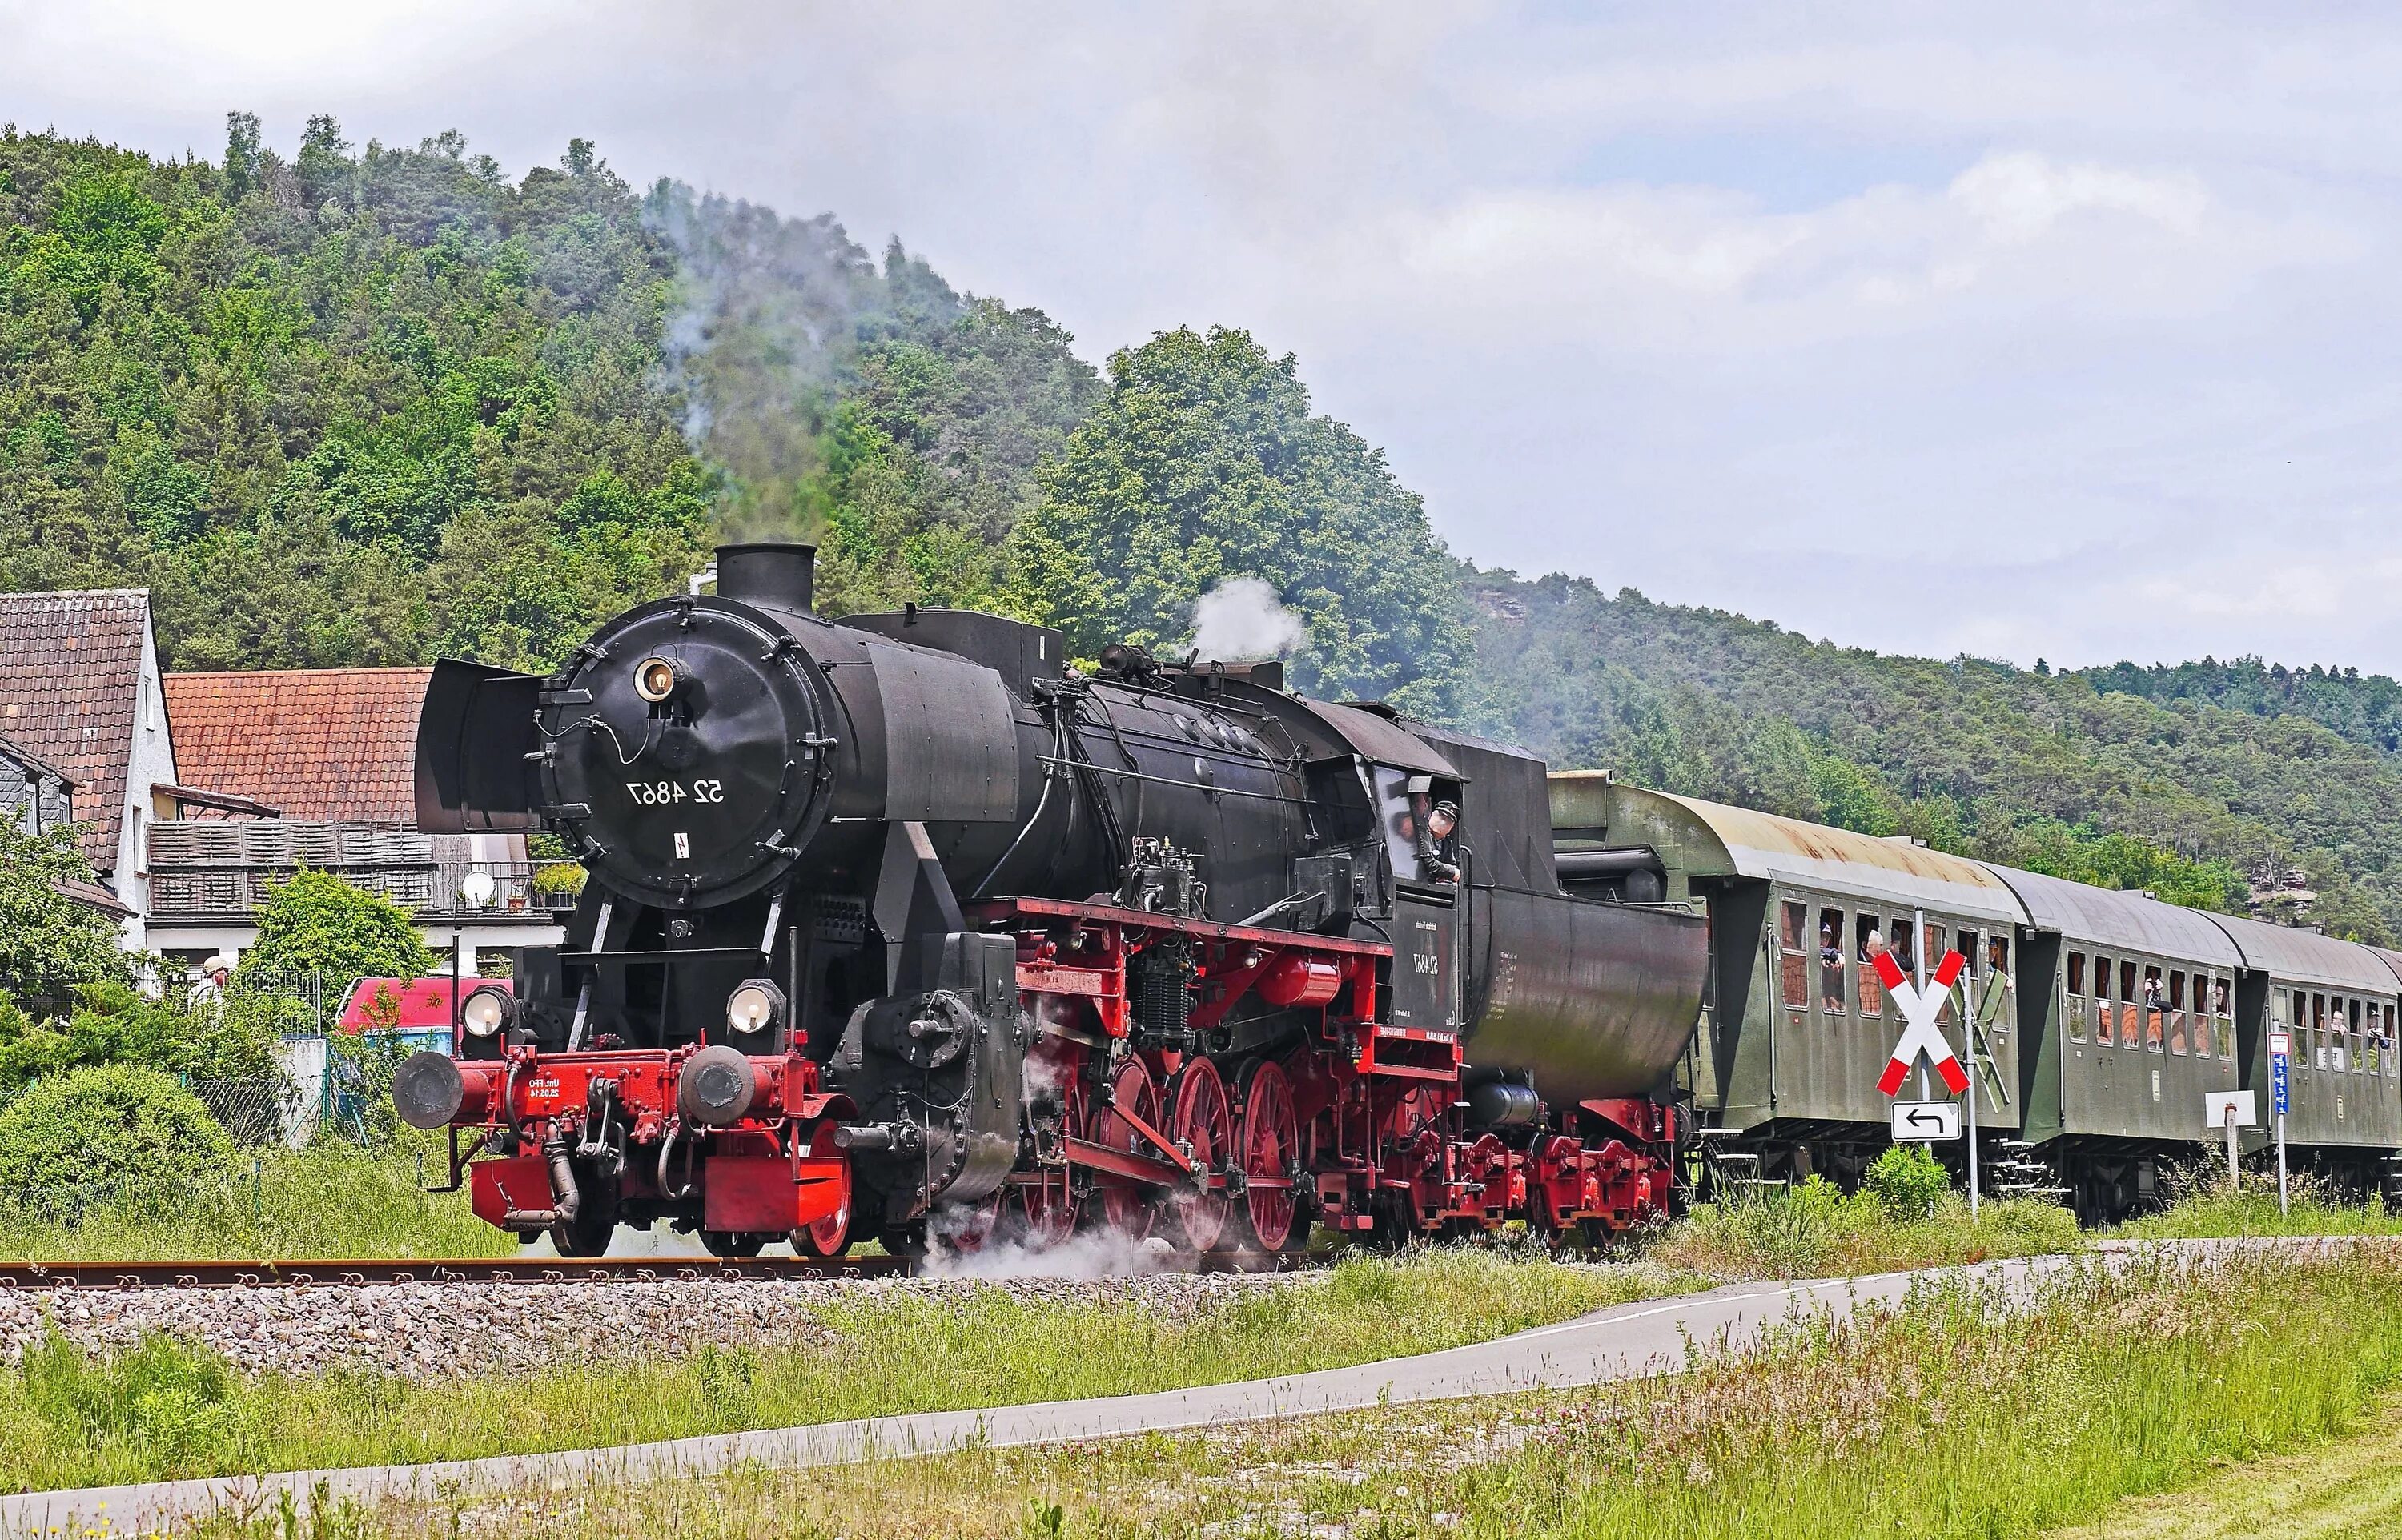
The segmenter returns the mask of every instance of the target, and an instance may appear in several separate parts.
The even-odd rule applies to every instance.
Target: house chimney
[[[717,592],[721,598],[805,612],[812,608],[815,547],[809,544],[780,542],[721,545],[716,551]]]

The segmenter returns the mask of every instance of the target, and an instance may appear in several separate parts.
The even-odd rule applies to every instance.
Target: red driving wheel
[[[849,1247],[853,1201],[848,1188],[841,1205],[835,1213],[791,1232],[790,1241],[796,1255],[834,1258],[841,1257]],[[808,1134],[805,1151],[811,1156],[835,1156],[841,1152],[835,1142],[835,1126],[831,1121],[818,1123]]]
[[[1291,1244],[1298,1210],[1297,1194],[1291,1184],[1299,1166],[1300,1139],[1289,1079],[1278,1063],[1260,1059],[1248,1067],[1241,1083],[1242,1106],[1237,1148],[1247,1185],[1243,1206],[1251,1243],[1269,1254],[1282,1251]]]
[[[1090,1140],[1116,1150],[1143,1154],[1148,1145],[1128,1121],[1116,1114],[1114,1107],[1125,1107],[1155,1129],[1159,1121],[1157,1087],[1142,1059],[1129,1053],[1111,1079],[1112,1106],[1089,1107]],[[1108,1228],[1134,1241],[1148,1236],[1153,1221],[1150,1189],[1142,1183],[1104,1174],[1097,1178],[1097,1219]]]
[[[1208,1059],[1197,1057],[1189,1060],[1170,1082],[1171,1119],[1165,1132],[1208,1174],[1222,1171],[1233,1141],[1231,1108],[1222,1075]],[[1231,1204],[1223,1190],[1198,1190],[1184,1183],[1175,1189],[1170,1207],[1185,1244],[1194,1254],[1205,1253],[1217,1246],[1228,1221]]]

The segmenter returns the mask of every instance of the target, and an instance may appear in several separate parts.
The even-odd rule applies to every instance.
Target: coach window
[[[2168,976],[2168,1052],[2179,1056],[2186,1056],[2188,1052],[2186,990],[2187,975],[2181,970],[2172,970]]]
[[[1929,921],[1926,927],[1923,938],[1926,969],[1930,982],[1941,966],[1943,959],[1952,949],[1948,928]],[[1938,1010],[1937,1019],[1940,1024],[1950,1025],[1954,1020],[1951,995],[1947,992]]]
[[[2235,1040],[2231,1012],[2232,1005],[2231,982],[2225,978],[2214,978],[2211,986],[2211,1011],[2215,1020],[2220,1058],[2231,1061],[2234,1055]]]
[[[2131,1050],[2140,1049],[2143,1041],[2140,998],[2137,987],[2137,964],[2132,960],[2122,960],[2119,965],[2118,997],[2118,1011],[2121,1046]]]
[[[2085,997],[2086,955],[2071,952],[2067,957],[2066,1006],[2067,1030],[2071,1041],[2083,1042],[2087,1037],[2087,1002]]]
[[[1846,961],[1843,945],[1845,930],[1843,911],[1834,908],[1822,908],[1820,912],[1819,942],[1821,1009],[1828,1016],[1841,1016],[1844,1011]]]
[[[2209,975],[2198,972],[2191,977],[2190,1030],[2193,1055],[2206,1059],[2213,1055],[2216,1038],[2215,1024],[2208,1009],[2211,997],[2212,982]]]
[[[1808,975],[1813,949],[1807,934],[1807,906],[1799,902],[1785,902],[1781,907],[1779,964],[1785,1006],[1798,1017],[1808,1010]]]
[[[2013,1013],[2009,1005],[2009,996],[2014,985],[2009,968],[2009,940],[2007,935],[1994,934],[1988,940],[1986,993],[1989,1001],[1998,995],[2002,999],[1991,1011],[1991,1031],[2007,1033],[2012,1025]]]
[[[2113,1009],[2110,1000],[2110,982],[2112,975],[2112,963],[2108,957],[2097,956],[2093,960],[2092,991],[2094,1021],[2094,1041],[2101,1046],[2110,1046],[2116,1038]]]
[[[1886,949],[1885,937],[1878,928],[1876,915],[1865,913],[1856,915],[1854,947],[1857,965],[1857,998],[1862,1018],[1882,1016],[1884,990],[1874,966],[1875,958]]]

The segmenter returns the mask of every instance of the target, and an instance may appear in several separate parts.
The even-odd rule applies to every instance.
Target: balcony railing
[[[147,831],[152,917],[230,918],[247,915],[302,864],[334,873],[426,919],[522,919],[546,924],[576,902],[576,892],[540,879],[545,869],[568,870],[572,863],[475,859],[473,836],[396,831],[363,824],[269,820],[156,822]],[[491,880],[491,893],[480,905],[467,897],[468,880],[478,873]]]

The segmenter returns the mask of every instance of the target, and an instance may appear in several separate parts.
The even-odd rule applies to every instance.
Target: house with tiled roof
[[[174,673],[165,677],[165,695],[182,784],[159,789],[161,820],[150,828],[153,946],[177,956],[237,956],[255,939],[250,913],[269,887],[303,861],[392,899],[417,914],[430,945],[505,952],[560,941],[558,908],[573,906],[573,894],[541,889],[522,834],[428,834],[414,829],[415,738],[430,668],[361,668]]]
[[[413,911],[430,945],[503,951],[560,942],[558,909],[573,906],[573,894],[538,883],[522,834],[426,834],[414,829],[415,736],[428,668],[380,668],[161,674],[146,590],[97,590],[0,595],[0,737],[14,754],[0,750],[0,809],[17,808],[34,788],[20,820],[66,821],[65,785],[72,782],[72,818],[102,885],[78,895],[120,917],[125,945],[187,962],[244,951],[255,939],[255,906],[299,864],[332,871]]]
[[[145,589],[0,593],[0,734],[78,786],[75,809],[86,855],[106,889],[130,912],[122,922],[125,943],[137,951],[148,947],[146,837],[153,812],[151,788],[177,780],[148,597]]]

